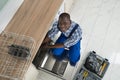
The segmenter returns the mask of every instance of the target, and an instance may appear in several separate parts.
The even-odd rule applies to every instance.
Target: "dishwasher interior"
[[[40,47],[33,61],[33,63],[36,67],[37,69],[41,69],[41,68],[51,72],[52,73],[56,74],[57,75],[62,77],[63,76],[65,71],[68,64],[68,62],[69,61],[65,60],[60,61],[55,58],[54,57],[51,52],[50,49],[44,49],[41,47]]]

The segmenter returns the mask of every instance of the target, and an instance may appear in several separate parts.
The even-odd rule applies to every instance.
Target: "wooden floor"
[[[26,70],[24,72],[23,70],[17,78],[18,79],[22,79],[27,70],[32,62],[33,59],[36,53],[44,38],[57,12],[62,2],[62,0],[24,0],[23,4],[22,5],[17,12],[6,28],[5,31],[6,32],[11,32],[17,34],[19,34],[19,36],[24,35],[24,37],[27,36],[31,37],[34,41],[35,42],[34,47],[34,49],[32,53],[34,55],[31,55],[31,59],[28,61],[18,61],[13,65],[16,67],[22,66],[26,64],[28,64],[25,66],[21,68]],[[11,65],[13,60],[15,59],[11,57],[13,56],[6,55],[6,54],[5,52],[5,56],[2,51],[1,53],[0,51],[0,55],[2,55],[2,54],[6,57],[6,60],[3,61],[1,57],[0,60],[0,64],[3,64],[10,61],[7,58],[8,57],[10,57],[11,63],[8,63],[12,66],[11,67],[13,66]],[[15,78],[14,75],[9,75],[8,73],[4,74],[2,74],[2,72],[7,71],[9,71],[7,70],[11,68],[8,66],[9,67],[3,68],[5,69],[0,70],[0,74],[2,77]],[[15,72],[12,72],[12,73],[17,75],[19,71],[19,69],[15,69]],[[5,80],[7,80],[7,78],[5,79],[0,77],[0,79]],[[6,42],[8,41],[7,39]],[[25,64],[23,64],[24,62]],[[7,64],[5,65],[7,66]],[[2,67],[1,65],[0,67]],[[14,45],[14,42],[13,43]]]

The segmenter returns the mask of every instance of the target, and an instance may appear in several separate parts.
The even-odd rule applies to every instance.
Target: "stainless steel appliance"
[[[65,71],[68,64],[68,61],[66,60],[62,60],[60,61],[55,58],[54,57],[50,51],[49,49],[44,49],[40,48],[38,51],[36,56],[34,60],[33,59],[33,63],[36,67],[38,69],[42,68],[43,69],[47,70],[60,76],[63,76]]]

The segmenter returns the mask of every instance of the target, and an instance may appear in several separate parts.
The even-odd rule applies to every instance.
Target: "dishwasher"
[[[33,61],[33,63],[36,67],[37,69],[41,69],[41,68],[51,72],[52,73],[56,74],[57,75],[62,77],[63,76],[65,71],[68,64],[68,62],[69,61],[65,60],[60,61],[55,58],[52,54],[50,50],[51,49],[44,49],[41,47],[40,47]]]

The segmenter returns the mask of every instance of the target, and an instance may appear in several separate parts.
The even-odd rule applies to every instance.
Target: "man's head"
[[[58,26],[61,31],[64,32],[68,30],[71,24],[70,15],[67,13],[62,13],[59,17],[58,23],[60,24]]]

